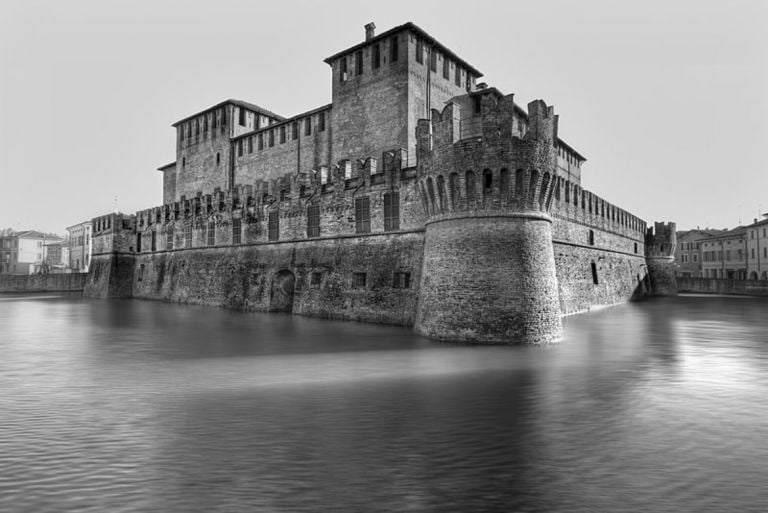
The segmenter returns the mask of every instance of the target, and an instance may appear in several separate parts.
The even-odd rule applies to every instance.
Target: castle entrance
[[[291,313],[293,309],[293,304],[295,281],[295,274],[289,270],[284,269],[276,273],[272,282],[269,311],[274,312],[284,312]]]

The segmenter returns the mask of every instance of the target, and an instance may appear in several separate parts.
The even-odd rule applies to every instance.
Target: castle
[[[586,159],[558,136],[558,115],[540,99],[520,108],[509,95],[477,82],[481,73],[412,22],[376,35],[373,23],[365,26],[365,40],[325,59],[332,71],[332,103],[286,119],[254,104],[230,99],[176,122],[176,161],[163,167],[163,205],[130,215],[112,214],[93,219],[93,258],[85,293],[94,297],[122,296],[403,325],[431,338],[478,343],[549,343],[561,336],[561,316],[654,293],[674,294],[674,223],[647,228],[644,221],[581,187],[581,169]]]

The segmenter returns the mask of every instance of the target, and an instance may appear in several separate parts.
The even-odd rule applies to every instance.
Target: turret
[[[423,266],[416,322],[416,331],[432,338],[494,344],[542,344],[557,341],[562,331],[549,210],[555,185],[557,120],[552,108],[538,100],[528,105],[529,129],[523,138],[513,136],[514,106],[512,95],[504,96],[493,88],[456,98],[441,112],[433,112],[432,120],[421,120],[417,127],[418,178],[423,207],[427,216]]]
[[[672,222],[664,223],[656,222],[653,227],[647,229],[645,240],[646,258],[651,285],[651,294],[656,295],[677,295],[677,288],[675,262],[674,256],[676,247],[676,223]]]

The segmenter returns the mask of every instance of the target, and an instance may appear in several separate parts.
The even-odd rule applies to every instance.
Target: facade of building
[[[32,230],[26,230],[2,238],[0,245],[2,249],[2,272],[10,274],[33,274],[47,270],[45,263],[48,258],[49,246],[54,246],[53,253],[57,255],[61,254],[60,250],[57,251],[56,246],[62,243],[63,239]]]
[[[74,225],[67,228],[69,235],[69,246],[68,265],[72,272],[88,272],[92,252],[92,223],[90,220],[85,222]]]
[[[755,219],[754,222],[746,227],[747,232],[746,235],[747,246],[746,250],[748,263],[747,264],[747,278],[751,280],[768,280],[768,219],[759,220]]]
[[[129,216],[115,214],[93,219],[93,258],[85,293],[94,296],[130,296],[261,311],[284,311],[305,315],[413,326],[418,332],[434,338],[482,343],[545,343],[558,339],[563,315],[621,302],[652,291],[674,293],[675,223],[645,227],[647,223],[580,186],[584,157],[559,137],[559,118],[541,99],[530,102],[525,110],[514,102],[514,96],[477,82],[481,73],[415,24],[407,23],[375,36],[373,23],[366,26],[365,40],[324,60],[331,67],[332,103],[286,118],[249,102],[227,100],[176,122],[176,161],[162,167],[164,204]]]
[[[678,276],[687,278],[704,276],[702,269],[702,254],[701,243],[706,240],[715,235],[723,233],[726,230],[702,229],[696,229],[677,232],[677,247],[675,253],[676,272]]]
[[[702,268],[703,276],[707,278],[732,279],[741,280],[747,279],[747,260],[746,227],[740,226],[713,236],[700,243],[702,254]]]

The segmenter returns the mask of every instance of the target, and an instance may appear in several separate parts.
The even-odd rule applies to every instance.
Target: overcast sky
[[[162,203],[161,165],[175,160],[175,121],[228,98],[246,99],[287,117],[330,102],[330,69],[323,59],[364,39],[364,24],[373,20],[379,32],[411,20],[482,72],[487,83],[515,96],[520,106],[541,97],[560,115],[560,137],[586,156],[583,186],[648,221],[675,220],[680,229],[699,226],[730,227],[750,221],[768,208],[768,123],[768,1],[580,0],[451,2],[389,1],[367,6],[362,2],[208,0],[204,1],[2,0],[0,12],[0,227],[65,232],[65,227],[115,209],[130,213]]]

